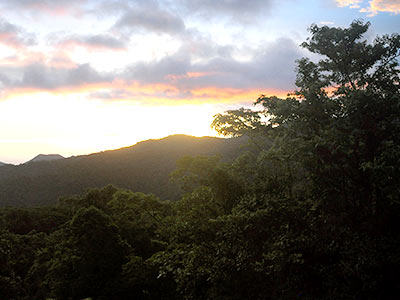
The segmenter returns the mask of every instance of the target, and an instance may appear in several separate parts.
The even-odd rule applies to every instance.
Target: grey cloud
[[[99,46],[113,48],[123,48],[126,46],[126,42],[120,39],[118,39],[109,35],[96,35],[92,36],[84,37],[83,40],[86,44],[94,46]]]
[[[0,67],[0,81],[4,88],[13,88],[25,87],[52,90],[58,88],[79,86],[84,84],[97,83],[110,83],[116,78],[128,81],[135,81],[141,84],[151,84],[160,83],[173,87],[173,90],[158,91],[159,96],[179,99],[192,97],[191,91],[204,87],[248,89],[278,89],[290,91],[294,88],[295,74],[295,60],[304,56],[303,50],[290,39],[286,38],[279,39],[259,49],[250,49],[251,59],[244,61],[235,60],[235,53],[240,52],[232,45],[220,46],[205,38],[198,36],[194,39],[186,40],[180,49],[174,54],[153,62],[138,62],[128,67],[120,73],[100,73],[87,64],[79,65],[75,68],[50,67],[42,63],[37,63],[22,67]],[[98,45],[119,46],[119,40],[107,35],[100,35],[96,36],[79,36],[74,38],[89,44]],[[131,91],[122,90],[93,93],[94,98],[108,99],[140,97],[145,95],[133,95]]]
[[[163,59],[157,62],[149,63],[141,63],[131,66],[124,75],[127,78],[135,80],[145,84],[152,83],[160,83],[171,84],[177,87],[182,91],[189,91],[196,88],[213,86],[221,88],[229,88],[248,89],[255,88],[259,89],[266,88],[281,89],[290,91],[294,88],[295,74],[295,60],[303,56],[300,47],[289,39],[279,39],[262,49],[258,50],[251,60],[243,62],[237,60],[231,56],[225,56],[218,55],[222,52],[215,48],[211,53],[209,48],[206,53],[214,54],[213,58],[205,62],[193,62],[192,58],[188,55],[185,48],[182,49],[172,56]],[[197,76],[186,76],[189,72],[200,74]]]
[[[158,3],[153,1],[145,2],[138,1],[137,5],[131,6],[125,10],[121,17],[117,21],[113,27],[115,29],[132,31],[143,30],[158,33],[164,33],[173,34],[185,32],[185,25],[183,20],[177,15],[159,6]]]
[[[128,67],[123,74],[125,78],[138,80],[143,83],[166,83],[172,81],[176,82],[176,78],[184,77],[189,72],[195,71],[201,64],[192,62],[197,60],[206,61],[223,57],[224,58],[231,58],[232,53],[234,50],[233,46],[219,46],[208,39],[197,36],[193,39],[186,39],[178,51],[172,55],[164,57],[158,61],[146,62],[138,62]]]
[[[189,55],[195,59],[209,60],[218,57],[231,57],[236,48],[232,45],[220,45],[211,39],[203,36],[197,32],[192,30],[188,30],[187,34],[183,40],[183,43],[179,51],[179,55]]]
[[[4,4],[24,5],[30,6],[39,5],[53,5],[55,6],[68,4],[79,3],[84,3],[88,1],[84,0],[56,0],[58,1],[50,0],[8,0],[2,1],[3,3]]]
[[[191,67],[190,57],[186,55],[182,55],[178,54],[180,55],[175,55],[166,57],[158,61],[149,63],[142,63],[144,62],[137,63],[132,66],[128,67],[123,76],[127,79],[133,79],[145,84],[154,83],[166,83],[173,77],[185,75],[186,73],[190,71]]]
[[[118,1],[107,1],[102,3],[102,7],[125,9],[128,7],[125,3],[129,3],[131,7],[142,8],[150,10],[154,10],[160,12],[171,11],[175,15],[179,15],[183,17],[190,15],[196,15],[204,17],[208,19],[212,17],[218,17],[225,16],[234,18],[241,21],[245,20],[250,21],[260,15],[264,15],[272,10],[275,4],[279,4],[279,1],[275,0],[173,0],[149,0],[145,1],[141,0],[132,0],[128,2],[123,0]]]
[[[183,99],[191,99],[194,95],[189,91],[180,91],[172,90],[167,88],[162,91],[152,91],[148,92],[138,91],[129,91],[118,89],[112,89],[105,91],[89,93],[88,98],[91,99],[110,100],[110,101],[118,99],[119,100],[131,100],[133,99],[137,101],[148,100],[149,97],[155,99],[159,98],[166,99],[176,100]],[[206,97],[206,95],[203,96]]]
[[[59,88],[76,87],[86,84],[111,82],[114,77],[110,74],[99,73],[88,64],[83,64],[71,69],[65,68],[56,68],[47,66],[41,63],[36,63],[11,70],[8,68],[0,68],[0,80],[6,88],[30,88],[50,90]],[[13,74],[12,78],[9,74]]]
[[[299,46],[291,40],[286,38],[280,38],[263,49],[260,49],[253,59],[247,62],[238,62],[232,59],[217,59],[210,62],[208,66],[201,66],[203,68],[214,71],[221,76],[221,83],[227,83],[228,85],[237,84],[246,87],[261,88],[263,87],[281,89],[291,89],[294,87],[295,75],[295,60],[303,56],[303,54]]]
[[[56,0],[58,1],[50,0],[3,0],[0,5],[9,9],[12,9],[16,7],[23,8],[32,9],[45,9],[50,10],[71,7],[75,5],[84,5],[89,0]]]
[[[184,19],[189,16],[199,16],[208,20],[211,18],[223,19],[225,16],[235,22],[248,23],[254,22],[258,17],[269,15],[274,7],[279,6],[279,1],[275,0],[163,0],[105,0],[101,1],[93,0],[7,0],[1,1],[0,6],[10,9],[27,9],[34,13],[38,11],[45,11],[49,12],[63,10],[74,10],[80,13],[90,13],[96,15],[101,14],[103,17],[112,15],[121,17],[115,24],[116,28],[149,30],[161,33],[173,33],[180,32],[185,29]]]
[[[271,10],[276,1],[274,0],[221,0],[217,1],[213,0],[178,0],[178,3],[187,14],[194,14],[205,18],[225,16],[231,18],[235,21],[244,22],[252,22],[259,16],[268,14]]]
[[[36,40],[34,35],[26,32],[23,28],[10,23],[4,19],[0,17],[0,42],[8,45],[17,47],[22,46],[29,46],[35,44]]]
[[[60,42],[64,42],[69,43],[69,42],[79,44],[83,46],[98,48],[122,49],[127,46],[127,41],[122,38],[115,37],[109,34],[99,34],[95,35],[90,35],[80,36],[78,35],[62,38]]]
[[[135,30],[139,29],[153,31],[159,33],[182,33],[185,29],[185,20],[189,17],[199,17],[204,20],[208,21],[214,18],[224,22],[228,20],[237,23],[254,23],[261,16],[265,17],[271,13],[273,8],[280,4],[277,0],[173,0],[132,0],[128,1],[120,0],[109,0],[101,2],[97,7],[97,11],[104,15],[110,12],[115,15],[120,15],[120,19],[115,24],[115,28],[120,29],[128,29]],[[286,1],[294,1],[292,0],[283,0]]]

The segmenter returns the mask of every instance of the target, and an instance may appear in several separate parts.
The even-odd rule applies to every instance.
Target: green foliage
[[[229,165],[220,162],[218,157],[204,157],[206,156],[190,157],[186,156],[177,161],[177,168],[171,175],[172,179],[177,182],[186,193],[195,193],[204,191],[204,187],[209,188],[209,201],[214,203],[221,211],[229,212],[235,205],[237,200],[243,192],[243,189],[238,180],[232,172]],[[184,199],[191,197],[186,195]]]
[[[50,233],[56,230],[68,220],[68,214],[64,209],[56,207],[43,207],[39,208],[30,209],[16,208],[6,208],[0,211],[0,228],[1,228],[15,234],[26,234],[32,231]]]
[[[112,186],[107,186],[102,189],[92,189],[82,196],[66,198],[56,207],[16,209],[7,208],[0,210],[0,215],[4,216],[0,233],[1,270],[0,275],[0,298],[11,299],[81,299],[85,298],[98,299],[154,299],[177,299],[175,284],[168,278],[158,278],[158,270],[147,260],[156,252],[164,248],[162,240],[158,241],[159,235],[159,227],[164,225],[164,218],[173,214],[170,202],[162,202],[154,196],[117,189]],[[48,228],[49,221],[60,218],[53,228]]]
[[[120,229],[121,236],[131,245],[135,254],[145,259],[149,258],[152,254],[161,249],[162,245],[158,242],[158,235],[157,231],[159,227],[166,226],[164,219],[173,213],[170,202],[162,202],[153,195],[148,195],[141,193],[135,193],[128,191],[119,191],[114,196],[107,206],[114,221]]]

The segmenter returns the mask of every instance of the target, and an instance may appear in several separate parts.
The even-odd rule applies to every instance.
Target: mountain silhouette
[[[212,137],[205,137],[201,138],[183,135],[174,135],[158,140],[149,140],[138,143],[130,147],[62,159],[43,160],[32,163],[27,163],[16,166],[12,165],[2,166],[0,170],[0,206],[35,206],[55,204],[60,196],[79,194],[90,188],[101,187],[110,184],[136,191],[154,194],[162,199],[175,200],[179,198],[181,193],[177,185],[170,182],[169,175],[176,167],[176,160],[186,155],[196,156],[201,155],[221,155],[223,160],[233,160],[237,155],[245,142],[244,138],[224,139]]]
[[[26,162],[27,163],[37,162],[46,161],[51,161],[60,159],[64,159],[64,157],[58,154],[40,154],[38,155],[32,159]]]

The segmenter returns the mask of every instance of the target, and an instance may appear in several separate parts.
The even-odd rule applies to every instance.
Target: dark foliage
[[[102,187],[108,184],[113,184],[119,187],[147,193],[153,193],[163,199],[178,200],[181,194],[179,188],[169,181],[169,175],[176,167],[176,160],[185,155],[221,155],[224,160],[233,160],[240,151],[244,139],[220,139],[209,137],[199,138],[181,135],[175,135],[159,140],[151,140],[139,143],[131,147],[88,155],[50,161],[33,162],[17,166],[5,165],[0,168],[0,206],[32,206],[56,204],[57,199],[62,196],[80,194],[89,188]]]

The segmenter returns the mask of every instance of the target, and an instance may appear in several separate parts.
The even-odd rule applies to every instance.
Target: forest
[[[261,95],[255,102],[255,110],[237,109],[216,115],[212,125],[218,132],[228,137],[248,136],[248,149],[232,161],[221,161],[218,156],[186,156],[180,159],[170,177],[172,181],[180,186],[184,195],[177,201],[161,200],[154,195],[118,188],[112,185],[90,190],[78,196],[62,196],[57,204],[33,208],[6,207],[0,210],[0,299],[14,300],[27,299],[219,299],[398,299],[400,292],[400,192],[400,72],[398,62],[400,43],[400,34],[384,35],[369,43],[364,37],[371,24],[356,20],[347,28],[311,25],[310,37],[301,45],[320,59],[316,61],[304,58],[297,61],[296,89],[284,99]]]
[[[99,188],[110,184],[137,192],[152,193],[162,200],[178,200],[182,194],[178,185],[169,180],[169,175],[176,167],[176,160],[183,156],[218,155],[222,161],[232,161],[244,150],[242,146],[246,141],[246,137],[231,139],[226,139],[211,137],[204,137],[200,138],[184,135],[172,135],[161,139],[142,141],[132,146],[119,149],[49,161],[29,162],[17,166],[11,165],[0,166],[0,206],[11,206],[26,207],[50,205],[56,204],[59,197],[69,195],[82,194],[89,188]]]

